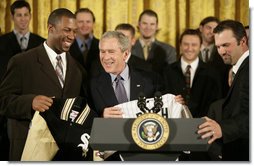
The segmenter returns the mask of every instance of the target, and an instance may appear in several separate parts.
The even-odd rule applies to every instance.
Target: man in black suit
[[[86,8],[79,8],[75,13],[78,29],[76,39],[72,45],[69,52],[81,65],[85,68],[89,75],[95,75],[94,72],[96,73],[98,69],[97,68],[99,64],[100,66],[99,59],[99,40],[93,35],[93,31],[95,22],[95,18],[94,14],[90,9]],[[97,66],[93,69],[96,71],[91,70],[91,66],[94,62]]]
[[[43,112],[47,111],[53,102],[52,98],[72,98],[78,96],[82,96],[85,94],[86,74],[80,64],[78,63],[67,53],[71,45],[74,40],[77,27],[76,24],[75,15],[67,9],[63,8],[60,8],[53,11],[48,18],[48,38],[43,44],[26,52],[24,52],[13,57],[9,62],[6,74],[0,86],[0,114],[5,115],[8,119],[8,131],[10,138],[10,160],[16,161],[21,159],[21,156],[28,133],[30,123],[35,111]],[[59,160],[64,159],[64,158],[59,158]],[[61,148],[59,152],[61,153]]]
[[[156,73],[162,74],[164,67],[168,64],[170,64],[176,61],[176,52],[175,48],[168,44],[157,40],[155,37],[158,30],[158,18],[157,13],[152,10],[148,9],[149,10],[145,10],[140,14],[138,24],[138,29],[140,33],[140,37],[132,48],[132,54],[139,57],[140,58],[145,60],[152,65],[152,67],[153,71],[158,72]]]
[[[118,101],[114,91],[116,85],[115,78],[119,75],[121,76],[124,87],[128,101],[137,99],[140,92],[143,92],[146,97],[152,97],[157,90],[161,90],[161,88],[158,75],[154,73],[136,69],[126,64],[126,60],[129,56],[129,52],[130,44],[128,39],[123,33],[115,31],[109,31],[104,34],[101,39],[99,44],[100,52],[100,60],[103,67],[105,71],[100,73],[98,76],[91,79],[90,86],[91,93],[94,106],[97,113],[103,117],[122,117],[122,112],[117,108],[112,107],[120,103]]]
[[[222,108],[222,116],[221,120],[215,120],[205,117],[206,121],[202,124],[199,127],[198,133],[201,134],[201,138],[209,138],[209,145],[217,139],[222,142],[222,160],[229,161],[249,161],[249,56],[248,39],[243,25],[239,22],[232,20],[225,20],[220,23],[214,30],[215,36],[215,44],[221,57],[226,60],[230,60],[233,66],[232,70],[234,79],[227,95],[223,103]]]
[[[181,58],[176,62],[168,66],[164,72],[165,84],[166,92],[174,94],[180,94],[184,97],[191,112],[194,117],[198,118],[206,115],[210,104],[217,99],[221,98],[221,89],[219,83],[219,79],[215,77],[216,73],[213,69],[209,68],[208,65],[201,61],[198,56],[200,50],[201,42],[202,44],[202,39],[198,31],[191,29],[187,29],[181,34],[180,39],[180,49],[182,53]],[[190,66],[190,87],[186,88],[186,82],[185,77],[186,69],[189,64]]]
[[[25,1],[22,1],[18,0],[13,3],[10,8],[11,14],[12,19],[14,24],[14,30],[11,32],[4,34],[0,37],[0,77],[1,79],[4,73],[5,73],[8,62],[11,57],[20,52],[28,50],[37,46],[41,44],[45,39],[29,31],[29,25],[31,18],[31,9],[29,3]]]
[[[217,17],[210,16],[205,18],[200,22],[199,28],[202,38],[202,43],[199,56],[202,61],[209,64],[210,67],[213,68],[218,71],[219,72],[217,72],[221,82],[223,97],[225,97],[227,93],[229,88],[228,83],[228,73],[231,66],[230,64],[225,64],[220,56],[214,43],[214,35],[213,31],[220,21]]]
[[[14,25],[14,30],[11,32],[4,34],[0,36],[0,83],[3,76],[6,71],[7,65],[10,58],[14,56],[14,55],[23,51],[26,51],[37,46],[41,44],[45,39],[29,31],[29,25],[31,18],[31,9],[29,3],[25,1],[22,1],[18,0],[20,1],[15,1],[10,7],[11,18],[12,18]],[[7,131],[6,126],[7,126],[7,122],[6,118],[5,118],[0,115],[0,160],[8,160],[9,142],[7,135]],[[23,36],[27,38],[25,39],[24,44],[21,48],[21,42],[20,40]]]

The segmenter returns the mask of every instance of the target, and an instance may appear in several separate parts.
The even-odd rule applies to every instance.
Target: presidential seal
[[[167,121],[161,116],[155,113],[147,113],[140,116],[135,119],[132,125],[132,137],[134,141],[137,145],[143,149],[148,150],[153,150],[157,149],[161,147],[165,144],[168,139],[170,130]]]

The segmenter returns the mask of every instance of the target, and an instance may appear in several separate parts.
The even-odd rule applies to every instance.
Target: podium
[[[93,123],[90,140],[90,146],[95,150],[104,151],[111,150],[115,151],[119,151],[123,159],[127,161],[154,161],[156,160],[161,161],[165,161],[175,160],[179,155],[183,151],[207,151],[209,147],[208,140],[206,139],[201,139],[199,134],[197,134],[198,126],[204,122],[204,119],[199,118],[187,119],[167,119],[168,125],[169,123],[170,133],[167,142],[163,146],[158,149],[154,150],[145,150],[139,147],[134,141],[132,137],[131,130],[132,124],[135,119],[96,118],[95,118]]]

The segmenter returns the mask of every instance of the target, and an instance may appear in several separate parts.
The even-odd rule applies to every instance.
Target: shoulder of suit
[[[35,38],[38,40],[45,41],[46,39],[37,34],[30,32],[30,37]]]
[[[166,48],[175,49],[172,45],[168,44],[168,43],[157,40],[155,40],[154,43],[164,47]]]

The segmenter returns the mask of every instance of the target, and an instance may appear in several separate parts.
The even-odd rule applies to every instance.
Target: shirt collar
[[[212,52],[214,45],[215,44],[213,44],[209,45],[208,47],[206,47],[203,45],[201,45],[201,49],[199,50],[204,51],[205,48],[209,49],[209,52]]]
[[[120,74],[120,75],[125,81],[129,79],[129,68],[127,64],[126,64],[124,69]],[[117,75],[112,74],[110,73],[112,84],[114,82],[117,76]]]
[[[139,40],[141,44],[141,45],[143,48],[145,44],[144,39],[143,41],[140,37]],[[152,38],[149,44],[150,47],[151,45],[155,40],[155,38]]]
[[[30,34],[29,30],[25,35],[20,34],[19,32],[14,29],[13,31],[16,36],[18,41],[21,41],[19,40],[23,37],[26,37],[26,39],[29,39]]]
[[[60,55],[63,61],[64,64],[66,61],[66,52],[64,52],[60,54],[58,54],[52,49],[47,45],[46,40],[43,44],[46,51],[50,59],[50,60],[54,62],[56,58],[57,55]]]
[[[249,50],[248,50],[245,52],[244,53],[239,59],[235,65],[233,65],[232,71],[236,74],[243,61],[249,56]]]
[[[193,61],[189,64],[185,61],[184,60],[182,56],[181,58],[181,67],[183,72],[185,72],[187,65],[190,65],[191,66],[191,70],[196,71],[197,67],[198,67],[199,59],[198,57]]]
[[[88,39],[85,40],[85,41],[78,37],[76,37],[76,40],[80,48],[81,48],[81,46],[83,43],[84,41],[86,43],[88,48],[92,47],[91,46],[92,41],[94,37],[93,38],[93,34],[90,34]]]

